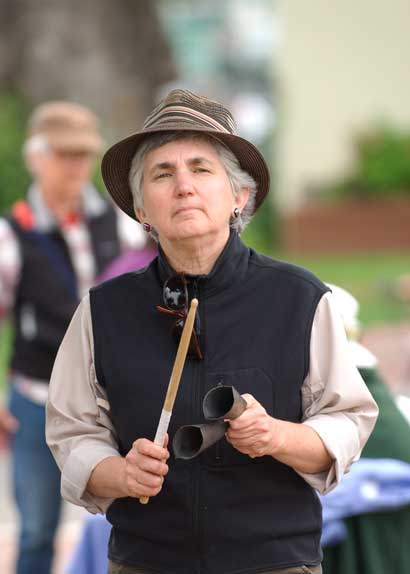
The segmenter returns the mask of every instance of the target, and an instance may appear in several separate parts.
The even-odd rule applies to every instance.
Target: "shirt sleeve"
[[[326,293],[319,302],[313,322],[310,345],[310,365],[309,372],[302,387],[302,408],[303,412],[302,423],[309,426],[317,432],[333,460],[332,466],[327,471],[315,474],[298,473],[313,487],[323,494],[335,487],[354,462],[358,459],[363,448],[374,427],[378,413],[378,407],[357,369],[351,356],[342,320],[330,293]]]
[[[104,459],[111,456],[119,456],[117,439],[109,411],[110,407],[105,391],[98,383],[94,369],[93,342],[89,295],[83,299],[73,317],[58,352],[51,377],[49,395],[46,408],[46,436],[47,442],[61,471],[61,491],[63,498],[74,504],[85,507],[90,513],[104,513],[113,500],[95,496],[85,490],[93,468]]]
[[[13,306],[16,292],[16,288],[21,272],[21,255],[17,239],[14,232],[6,219],[0,217],[0,251],[1,255],[0,260],[0,330],[3,323]]]

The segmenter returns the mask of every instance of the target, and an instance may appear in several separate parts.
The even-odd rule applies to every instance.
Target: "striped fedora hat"
[[[242,168],[251,175],[257,184],[257,194],[255,200],[255,211],[261,205],[269,190],[269,172],[263,156],[254,145],[237,135],[235,122],[229,110],[219,103],[187,90],[175,89],[168,94],[155,108],[147,118],[142,129],[113,145],[105,154],[102,161],[102,174],[105,185],[116,203],[125,213],[133,218],[137,219],[133,206],[133,199],[129,183],[129,173],[132,160],[139,146],[150,134],[166,132],[172,132],[191,131],[204,133],[214,137],[230,149],[238,160]]]

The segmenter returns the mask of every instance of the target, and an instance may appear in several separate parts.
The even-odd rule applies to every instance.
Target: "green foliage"
[[[313,272],[323,281],[335,284],[348,290],[360,301],[360,320],[366,326],[381,323],[392,323],[410,320],[410,304],[393,299],[386,290],[386,285],[390,284],[394,279],[408,272],[410,265],[410,258],[407,253],[381,253],[353,254],[303,255],[297,256],[293,254],[279,253],[273,255],[277,258],[286,260],[306,268]]]
[[[277,217],[271,202],[268,197],[264,203],[253,217],[249,225],[244,232],[242,236],[243,241],[252,248],[264,253],[269,253],[275,243],[276,231],[276,221]]]
[[[272,159],[274,154],[275,144],[275,139],[272,133],[263,142],[259,142],[258,147],[268,164],[271,177],[271,187],[270,192],[262,205],[253,217],[249,225],[244,232],[242,237],[245,243],[251,247],[261,252],[269,254],[273,248],[278,248],[280,241],[280,219],[273,198],[275,192],[274,185],[274,163]]]
[[[13,202],[24,195],[29,181],[29,175],[24,165],[22,154],[22,147],[25,137],[25,129],[27,114],[27,109],[24,103],[18,96],[8,93],[0,93],[0,163],[1,167],[0,172],[0,213],[11,206]]]
[[[402,133],[386,126],[369,135],[358,138],[357,142],[359,179],[365,189],[369,190],[373,189],[375,193],[396,192],[404,191],[410,194],[410,133]]]
[[[374,128],[357,136],[354,141],[354,165],[350,174],[329,186],[331,191],[338,196],[374,197],[404,194],[410,194],[410,131],[402,131],[390,125],[379,125]]]

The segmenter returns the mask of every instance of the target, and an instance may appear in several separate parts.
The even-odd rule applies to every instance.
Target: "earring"
[[[143,229],[146,233],[149,233],[151,230],[151,226],[148,222],[144,222],[142,225]]]
[[[239,215],[240,217],[240,212],[238,207],[236,207],[233,209],[233,213],[232,215],[233,219],[238,219]]]

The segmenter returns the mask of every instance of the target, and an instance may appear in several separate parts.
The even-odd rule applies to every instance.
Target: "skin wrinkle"
[[[157,231],[161,245],[174,269],[194,274],[205,274],[209,272],[229,237],[229,223],[234,206],[242,209],[248,198],[249,192],[245,188],[235,197],[232,192],[229,179],[223,164],[213,146],[205,141],[177,140],[152,151],[147,154],[144,161],[144,208],[137,209],[137,214],[141,221],[148,221]],[[187,208],[192,208],[186,212],[182,210]]]
[[[134,208],[137,214],[139,208],[144,208],[144,195],[143,191],[144,183],[144,164],[146,156],[151,152],[170,143],[174,142],[187,141],[193,144],[197,142],[209,144],[215,150],[227,173],[233,195],[237,196],[245,186],[249,191],[249,197],[238,218],[234,221],[230,221],[230,226],[241,233],[250,221],[253,214],[257,189],[256,183],[248,173],[242,170],[237,159],[230,150],[214,138],[193,132],[183,134],[176,132],[169,134],[156,134],[148,138],[141,146],[135,155],[131,163],[129,179],[130,187],[132,191],[134,203]],[[150,233],[153,238],[157,241],[158,237],[154,228]]]

